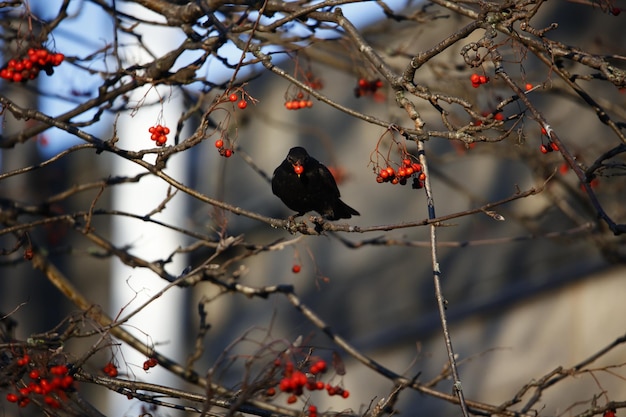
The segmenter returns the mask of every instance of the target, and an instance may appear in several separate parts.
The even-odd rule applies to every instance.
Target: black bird
[[[340,193],[333,176],[328,168],[309,155],[303,147],[293,147],[289,152],[286,158],[274,171],[272,181],[272,192],[281,199],[286,206],[297,212],[298,217],[309,211],[316,211],[328,220],[337,220],[343,218],[349,218],[353,215],[360,215],[358,212],[340,200]]]

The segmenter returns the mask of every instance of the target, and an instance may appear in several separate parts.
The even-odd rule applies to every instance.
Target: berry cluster
[[[143,363],[143,367],[144,371],[146,371],[158,365],[158,362],[156,358],[150,357]]]
[[[286,101],[284,105],[287,110],[297,110],[305,108],[310,108],[313,106],[313,102],[310,100],[303,100],[294,99],[292,100]]]
[[[118,371],[117,367],[114,363],[110,362],[108,362],[103,368],[103,372],[112,378],[116,378],[118,375]]]
[[[219,154],[224,157],[228,158],[232,156],[234,152],[232,149],[224,148],[224,142],[222,139],[218,139],[215,143],[215,147],[218,148]]]
[[[27,383],[24,381],[21,388],[17,389],[17,392],[11,392],[6,395],[7,401],[18,404],[19,407],[26,407],[30,402],[32,398],[37,398],[37,402],[41,402],[52,408],[57,409],[61,408],[61,402],[67,399],[66,393],[73,389],[74,379],[69,373],[68,367],[64,364],[51,366],[50,368],[38,367],[31,363],[31,359],[28,354],[25,354],[15,362],[20,367],[29,367],[28,375],[31,381]]]
[[[170,133],[170,129],[168,127],[158,124],[155,126],[151,126],[148,130],[151,135],[150,140],[155,141],[157,146],[162,146],[166,143],[167,139],[167,135]]]
[[[54,71],[52,67],[59,66],[66,57],[61,53],[52,53],[45,49],[40,49],[30,48],[28,51],[28,56],[22,59],[13,59],[9,60],[6,66],[0,70],[0,78],[13,82],[20,82],[35,79],[41,70],[45,71],[47,75],[52,75]]]
[[[423,187],[426,176],[422,169],[422,165],[407,158],[402,160],[402,165],[396,170],[390,166],[379,170],[376,179],[377,183],[389,182],[392,184],[406,185],[408,178],[413,177],[413,187],[418,189]]]
[[[478,88],[480,85],[488,83],[490,79],[487,76],[474,73],[470,76],[470,80],[473,88]]]
[[[303,92],[299,91],[295,97],[291,99],[286,100],[284,105],[287,110],[296,110],[304,108],[310,108],[313,106],[313,102],[305,96]]]
[[[283,367],[283,376],[278,383],[277,387],[282,392],[289,394],[286,400],[287,404],[292,404],[298,401],[298,397],[302,395],[305,388],[309,391],[321,391],[325,390],[329,396],[333,396],[337,395],[347,399],[350,395],[349,391],[337,385],[333,385],[329,383],[325,383],[318,378],[327,371],[327,363],[322,359],[312,360],[308,361],[308,370],[304,372],[296,368],[292,361],[283,362],[280,358],[275,360],[274,367]],[[276,394],[276,387],[271,387],[266,390],[266,396],[272,396]],[[309,416],[317,416],[317,408],[312,405],[309,408]]]
[[[243,109],[247,108],[248,103],[247,102],[244,98],[239,99],[239,96],[235,93],[231,93],[228,98],[230,102],[237,102],[237,104],[238,108],[243,110]]]
[[[374,95],[381,87],[382,89],[383,84],[382,80],[378,79],[372,80],[368,80],[364,78],[360,78],[358,81],[354,91],[356,97],[358,98],[364,96]]]
[[[544,154],[555,151],[559,151],[559,148],[557,144],[551,141],[549,141],[548,144],[546,144],[542,143],[540,147],[540,151]]]
[[[548,136],[548,135],[546,129],[542,125],[541,129],[542,139],[542,143],[540,147],[540,151],[544,154],[546,154],[555,151],[559,151],[559,148],[557,144],[551,141],[549,137],[548,137],[548,141],[546,145],[543,142],[543,136]]]
[[[304,83],[312,89],[316,90],[320,90],[324,87],[322,80],[318,77],[315,76],[311,71],[307,71],[305,74],[305,79]]]

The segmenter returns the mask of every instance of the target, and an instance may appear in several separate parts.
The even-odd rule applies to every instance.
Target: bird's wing
[[[329,169],[323,164],[319,164],[318,169],[320,176],[323,180],[324,184],[324,188],[330,192],[332,191],[334,195],[338,198],[340,197],[340,192],[337,185],[333,175]]]

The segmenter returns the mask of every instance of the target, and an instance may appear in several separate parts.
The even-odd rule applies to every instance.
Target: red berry
[[[303,173],[304,169],[305,168],[301,165],[294,165],[293,167],[294,171],[297,175],[301,175]]]
[[[17,83],[22,81],[23,77],[21,73],[22,72],[14,72],[12,77],[12,81]]]
[[[534,86],[530,83],[526,83],[525,86],[526,91],[531,90],[533,87]]]
[[[286,101],[284,104],[285,108],[288,110],[292,110],[293,108],[293,102],[291,101]]]
[[[239,97],[238,96],[236,93],[231,93],[228,98],[229,100],[229,101],[233,102],[237,101]]]
[[[19,400],[18,394],[17,396],[15,393],[8,393],[6,396],[7,401],[15,403]]]
[[[118,373],[117,367],[111,362],[109,362],[104,366],[103,370],[106,374],[113,378],[117,377]]]
[[[293,388],[291,379],[287,378],[283,378],[279,383],[279,389],[283,392],[288,392],[292,391]]]
[[[350,394],[348,390],[343,390],[341,394],[341,395],[344,399],[348,398]]]
[[[361,88],[366,88],[369,84],[369,82],[364,78],[360,78],[358,81],[358,86]]]
[[[301,266],[298,264],[294,264],[292,267],[292,272],[296,274],[300,272],[301,270]]]
[[[247,105],[247,101],[243,100],[243,99],[239,101],[237,105],[239,109],[243,109],[242,110],[246,108],[248,104]]]
[[[60,376],[56,376],[52,379],[51,384],[52,388],[55,389],[59,389],[61,386],[62,382],[62,378]]]
[[[64,389],[66,390],[71,387],[74,381],[74,378],[70,375],[66,375],[62,377],[60,386]]]
[[[320,372],[325,372],[327,368],[327,365],[325,360],[319,359],[314,365],[319,371]]]
[[[35,379],[35,380],[40,378],[40,372],[38,370],[34,369],[30,371],[29,376],[31,379]]]
[[[46,379],[42,379],[39,383],[40,386],[43,394],[46,394],[50,392],[53,388],[49,381]]]
[[[541,132],[542,134],[547,136],[547,132],[545,128],[543,127],[541,127]]]
[[[306,100],[306,106],[307,108],[311,108],[313,105],[313,104],[312,100]]]
[[[474,73],[470,75],[470,80],[472,84],[472,85],[481,83],[480,82],[480,76],[478,74]]]
[[[170,129],[167,127],[163,127],[163,134],[168,135],[170,133]]]
[[[215,147],[218,148],[218,149],[223,147],[224,145],[224,143],[222,139],[217,139],[215,143]]]
[[[224,157],[228,158],[232,156],[233,153],[231,149],[226,149],[224,152]]]
[[[389,176],[389,174],[387,170],[385,169],[386,170],[381,170],[379,173],[379,178],[380,176],[383,180],[388,178]]]
[[[547,149],[549,149],[545,144],[541,144],[540,149],[540,151],[544,154],[546,154],[551,151]]]
[[[273,387],[271,387],[266,390],[265,395],[270,396],[272,396],[276,395],[276,389]]]
[[[296,396],[292,394],[293,395],[291,395],[287,398],[287,402],[288,404],[292,404],[296,402],[297,401],[297,397]]]
[[[26,407],[29,404],[30,400],[28,397],[24,397],[19,400],[18,406],[24,408],[22,407]]]
[[[474,88],[478,88],[480,85],[480,83],[472,83],[472,87]]]
[[[615,15],[613,16],[617,16],[621,13],[621,9],[617,7],[615,7],[611,9],[611,14]]]
[[[62,53],[57,53],[53,55],[52,61],[54,66],[56,66],[60,65],[63,61],[65,57],[64,56]]]
[[[553,142],[550,142],[550,146],[552,150],[557,151],[559,151],[559,148],[557,144]]]
[[[60,408],[60,404],[59,401],[52,397],[48,396],[46,396],[45,398],[44,396],[44,401],[46,404],[52,408]]]
[[[480,84],[485,84],[489,81],[489,77],[488,77],[484,75],[480,75],[482,76],[479,76],[479,80]]]

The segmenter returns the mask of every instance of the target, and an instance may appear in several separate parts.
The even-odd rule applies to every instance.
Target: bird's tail
[[[347,219],[352,217],[354,215],[360,215],[360,213],[340,200],[338,202],[335,206],[333,212],[332,219],[329,215],[328,220],[337,220],[343,218]]]

